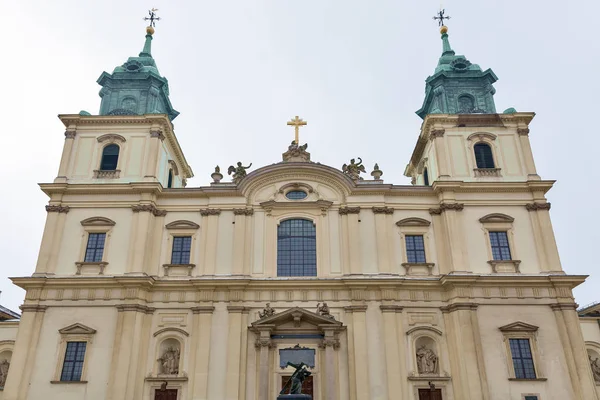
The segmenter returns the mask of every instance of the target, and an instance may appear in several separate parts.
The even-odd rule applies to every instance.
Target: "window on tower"
[[[512,260],[511,255],[507,232],[503,231],[490,231],[489,233],[490,243],[492,251],[493,259],[498,261],[505,260]]]
[[[171,169],[169,169],[168,178],[167,188],[172,188],[173,180],[173,170]]]
[[[105,243],[106,237],[106,233],[89,233],[84,262],[101,262],[102,260]]]
[[[277,253],[277,276],[317,276],[316,247],[316,230],[312,221],[304,219],[290,219],[281,222],[278,228]]]
[[[67,345],[60,380],[69,382],[74,381],[81,381],[87,342],[68,342]]]
[[[173,239],[173,243],[171,259],[171,264],[175,265],[182,264],[189,264],[190,262],[192,236],[175,236]]]
[[[118,161],[120,147],[115,144],[111,144],[103,148],[100,170],[107,171],[116,170]]]
[[[474,150],[477,168],[482,169],[490,169],[495,168],[494,160],[492,151],[489,145],[485,143],[479,143],[474,145]]]
[[[424,185],[429,186],[429,180],[428,171],[426,167],[423,172],[424,181]]]

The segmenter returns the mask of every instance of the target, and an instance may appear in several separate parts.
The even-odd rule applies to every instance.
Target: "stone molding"
[[[214,306],[198,306],[190,308],[192,309],[193,314],[211,314],[214,312],[215,308]]]
[[[70,208],[69,206],[51,205],[46,205],[45,208],[47,212],[67,213],[69,212]]]
[[[547,202],[548,203],[543,203],[536,202],[532,203],[529,203],[525,205],[525,206],[528,211],[547,210],[549,211],[551,208],[551,203]]]
[[[440,330],[436,328],[429,326],[415,326],[407,331],[406,334],[408,336],[415,332],[420,331],[429,331],[434,333],[438,335],[439,336],[443,336],[443,332]]]
[[[406,269],[406,274],[409,276],[429,276],[433,275],[432,271],[435,265],[434,263],[427,263],[429,262],[421,263],[415,263],[405,262],[400,265]]]
[[[67,130],[64,132],[65,138],[66,139],[74,139],[76,135],[76,131]]]
[[[372,207],[373,214],[392,214],[394,213],[394,209],[386,206],[380,207],[382,206],[376,206]]]
[[[512,323],[498,328],[502,332],[534,332],[538,331],[539,327],[519,321]]]
[[[367,305],[353,305],[344,307],[343,308],[346,313],[361,312],[366,312],[366,311],[368,307]]]
[[[439,309],[444,313],[450,313],[456,311],[460,311],[464,310],[469,311],[474,311],[478,309],[479,304],[475,303],[455,303],[447,306],[443,306]]]
[[[360,213],[360,207],[340,207],[339,211],[338,209],[339,215],[358,214]]]
[[[96,216],[98,217],[92,217],[85,219],[80,222],[82,226],[112,226],[116,225],[116,222],[108,218],[104,217]]]
[[[177,165],[175,161],[173,160],[168,160],[168,163],[172,170],[174,175],[177,176],[179,175],[179,173]]]
[[[486,263],[490,264],[494,273],[520,273],[520,266],[521,260],[490,260]],[[502,264],[511,264],[513,269],[514,270],[501,270],[497,267]]]
[[[24,304],[19,307],[22,312],[22,313],[27,312],[44,312],[47,310],[48,306],[43,305],[31,304]]]
[[[250,309],[249,307],[240,306],[234,305],[230,305],[228,306],[227,307],[227,311],[230,313],[249,313]]]
[[[444,136],[445,133],[445,129],[432,129],[429,135],[429,140],[433,140],[433,139]]]
[[[120,177],[120,173],[121,171],[117,169],[113,170],[93,170],[93,178],[96,179],[119,179]]]
[[[94,329],[84,325],[80,323],[75,323],[73,324],[68,326],[60,329],[57,331],[61,334],[66,335],[92,335],[98,332]]]
[[[318,345],[319,348],[324,349],[328,347],[332,347],[334,350],[338,350],[340,347],[340,340],[336,338],[326,338],[321,341]]]
[[[190,334],[184,330],[180,328],[172,327],[167,327],[162,329],[161,329],[154,333],[152,337],[156,337],[161,334],[165,332],[177,332],[187,337]]]
[[[167,212],[166,210],[161,210],[157,209],[154,205],[150,204],[141,204],[137,205],[133,205],[132,207],[132,211],[135,212],[149,212],[153,214],[155,216],[164,216],[168,213]]]
[[[576,311],[578,307],[578,304],[574,303],[557,303],[555,304],[549,304],[550,308],[554,311],[571,310]]]
[[[116,134],[106,134],[98,137],[97,136],[97,141],[101,143],[106,141],[115,142],[119,142],[123,143],[127,141],[126,140],[123,136]]]
[[[492,141],[496,140],[497,136],[494,134],[486,132],[477,132],[468,136],[467,139],[469,141],[476,139],[482,142],[486,139]]]
[[[238,209],[233,209],[234,216],[235,215],[239,215],[252,216],[254,213],[254,209],[252,208],[240,208]]]
[[[165,138],[165,137],[162,131],[158,129],[152,129],[154,130],[150,130],[150,134],[151,138],[159,138],[162,142]]]
[[[397,226],[430,226],[431,222],[427,220],[421,218],[415,217],[410,217],[401,220],[397,222],[396,223]]]
[[[104,275],[104,271],[107,264],[108,266],[108,262],[103,261],[99,262],[76,262],[76,275],[81,275],[83,267],[98,267],[98,275]]]
[[[149,307],[144,305],[136,304],[118,304],[120,305],[116,305],[118,312],[127,312],[131,311],[135,312],[139,312],[147,314],[152,314],[155,312],[156,308]]]
[[[519,136],[528,136],[530,132],[530,129],[528,128],[517,128],[517,132]]]
[[[222,210],[217,208],[208,208],[206,209],[200,209],[199,211],[202,216],[220,215]]]
[[[184,270],[184,274],[189,277],[191,277],[193,268],[195,268],[196,264],[163,264],[164,272],[165,272],[165,276],[170,276],[170,270]],[[173,276],[183,276],[180,274],[176,274]]]
[[[500,213],[492,213],[484,216],[479,219],[479,222],[484,223],[506,223],[506,222],[510,223],[514,222],[514,218],[508,215]]]
[[[443,212],[449,210],[462,211],[464,208],[464,204],[460,203],[441,203],[438,208],[431,208],[429,209],[429,213],[433,215],[439,215]]]
[[[474,173],[474,177],[501,177],[501,168],[475,168],[473,169]]]
[[[392,305],[382,304],[384,305],[380,305],[379,307],[382,313],[389,313],[391,312],[396,313],[400,313],[403,311],[403,307],[398,305]]]
[[[165,228],[173,230],[178,229],[199,229],[200,227],[199,225],[191,221],[185,220],[177,220],[172,222],[165,225]]]

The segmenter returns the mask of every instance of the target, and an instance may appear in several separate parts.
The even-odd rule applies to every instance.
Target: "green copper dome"
[[[160,74],[151,53],[151,43],[154,30],[148,26],[144,47],[137,57],[131,57],[122,65],[115,68],[111,74],[104,71],[96,82],[102,86],[99,94],[102,99],[100,109],[100,115],[131,115],[154,114],[167,114],[172,121],[180,113],[173,108],[169,98],[168,80]]]
[[[477,65],[471,63],[464,55],[456,55],[449,42],[446,25],[441,28],[443,51],[433,75],[426,78],[426,95],[421,109],[416,112],[422,119],[428,114],[433,114],[437,113],[450,114],[496,113],[494,99],[495,89],[492,84],[498,79],[491,69],[483,70]]]

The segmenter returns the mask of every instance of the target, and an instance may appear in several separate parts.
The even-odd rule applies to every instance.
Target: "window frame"
[[[404,237],[405,250],[407,263],[418,264],[427,263],[427,257],[425,249],[425,236],[421,234],[405,234]],[[411,245],[415,247],[414,249],[409,249],[409,237],[413,243]],[[414,252],[414,256],[415,260],[410,260],[411,256],[410,252]],[[419,256],[422,251],[423,261],[418,261]],[[423,248],[421,249],[417,249],[418,244],[422,244]],[[417,243],[415,238],[420,238],[421,243]]]
[[[93,351],[93,340],[96,333],[96,330],[79,323],[75,323],[58,331],[59,333],[58,353],[55,370],[51,384],[83,384],[87,383],[87,372],[90,358],[92,357]],[[81,375],[78,381],[66,381],[61,380],[63,370],[68,342],[85,342],[86,344]]]
[[[107,236],[105,232],[88,232],[87,236],[86,247],[83,259],[83,263],[84,262],[98,263],[103,261],[104,254],[106,246],[106,236]],[[94,235],[104,235],[101,256],[99,260],[96,260],[97,252],[99,247],[90,248],[90,241]],[[94,256],[92,260],[88,260],[88,253],[89,249],[94,251]]]
[[[198,236],[201,226],[194,222],[186,220],[176,220],[165,225],[168,234],[166,238],[162,253],[163,254],[162,265],[164,269],[164,276],[192,276],[192,270],[196,267],[196,261],[200,260],[199,256],[200,252],[197,248],[198,246]],[[189,262],[186,264],[172,264],[172,259],[174,240],[177,237],[191,237],[190,252]]]
[[[318,233],[318,227],[314,219],[304,216],[289,216],[278,221],[276,226],[275,233],[275,244],[276,242],[275,251],[275,276],[278,277],[305,278],[313,278],[319,276]],[[279,275],[279,265],[278,261],[279,257],[279,230],[282,223],[295,220],[302,220],[311,223],[314,228],[315,254],[314,258],[315,262],[315,275]],[[303,269],[306,267],[303,265]]]
[[[170,264],[173,265],[189,265],[191,260],[192,249],[193,241],[193,235],[183,235],[180,234],[172,236],[171,251]],[[177,263],[173,262],[173,258],[175,254],[175,244],[178,238],[179,239],[186,239],[184,238],[189,238],[189,248],[190,246],[187,262],[181,262]],[[181,249],[180,253],[184,253],[186,251],[182,250]],[[183,245],[185,243],[182,243],[182,247]]]
[[[104,274],[104,270],[108,262],[107,263],[113,228],[116,224],[113,220],[105,217],[95,216],[81,221],[82,229],[79,259],[80,261],[76,261],[77,270],[76,274],[79,275],[86,272],[96,273],[100,275]],[[90,234],[94,234],[97,233],[104,233],[105,235],[104,247],[102,257],[100,261],[92,262],[85,261],[86,252]]]
[[[121,158],[122,152],[122,147],[118,144],[112,141],[101,147],[100,156],[100,161],[98,167],[98,171],[106,172],[113,171],[120,171],[119,167],[120,165]],[[104,153],[107,147],[109,147],[110,146],[115,146],[118,148],[117,161],[114,169],[104,169],[102,168],[104,157]]]
[[[488,235],[489,243],[492,254],[492,260],[501,262],[506,261],[513,261],[512,253],[510,243],[508,238],[510,233],[506,230],[489,230]],[[506,246],[500,244],[501,238],[498,236],[502,236],[500,234],[504,234],[503,236],[506,237]],[[502,250],[507,249],[509,258],[503,258]],[[495,259],[494,248],[498,249],[500,257]],[[492,237],[495,237],[499,244],[496,247],[492,242]]]
[[[476,178],[497,177],[501,177],[502,163],[500,157],[500,151],[497,149],[496,144],[497,135],[487,132],[476,132],[467,136],[468,147],[467,145],[470,154],[469,159],[473,172],[473,176]],[[478,168],[475,153],[475,144],[487,144],[491,151],[494,164],[494,168]]]
[[[511,354],[511,359],[516,379],[530,380],[537,379],[537,373],[535,369],[535,363],[533,357],[533,353],[531,349],[531,342],[529,338],[522,338],[512,337],[507,339]],[[526,376],[527,373],[524,362],[530,359],[533,366],[533,377],[528,377],[524,376],[520,377],[517,377],[517,372],[514,368],[515,360],[520,360],[523,368],[523,372]],[[528,347],[528,350],[531,356],[530,358],[524,357],[521,353],[521,342],[526,343]],[[519,355],[515,354],[512,344],[518,345],[519,349]]]
[[[508,380],[513,381],[543,381],[547,380],[544,373],[539,355],[537,340],[538,327],[519,321],[499,328],[503,336],[505,351],[506,362],[508,370]],[[533,365],[536,378],[517,378],[515,372],[513,362],[513,355],[510,346],[510,339],[525,339],[529,341],[530,350],[532,355]]]
[[[497,168],[496,164],[497,164],[494,156],[494,152],[491,145],[489,143],[482,141],[480,141],[476,143],[475,142],[472,149],[475,161],[475,168],[478,169],[490,170],[495,169]],[[479,147],[485,146],[489,149],[491,160],[493,166],[484,166],[480,167],[477,163],[477,158],[476,149],[479,145]]]
[[[435,264],[434,260],[433,245],[431,242],[431,221],[417,217],[409,217],[396,222],[399,229],[398,233],[400,242],[398,248],[400,253],[401,265],[405,270],[407,275],[433,275]],[[426,263],[421,263],[409,262],[406,243],[406,236],[423,236],[424,249]]]
[[[492,273],[520,273],[520,267],[521,261],[518,256],[518,250],[516,247],[514,224],[514,218],[508,215],[499,213],[492,213],[484,216],[479,219],[484,238],[488,259],[487,263],[492,267]],[[494,260],[491,242],[490,232],[506,232],[507,236],[511,260]]]

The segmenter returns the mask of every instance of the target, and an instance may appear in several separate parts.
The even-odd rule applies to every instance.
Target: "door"
[[[419,389],[418,393],[419,395],[419,400],[442,400],[442,396],[441,389]]]
[[[156,389],[155,391],[155,395],[154,400],[177,400],[177,389]]]
[[[312,396],[313,394],[313,376],[309,376],[304,380],[302,388],[302,394],[307,394]],[[288,381],[291,377],[292,376],[282,376],[282,384],[281,388],[283,388]],[[289,387],[287,391],[286,389],[286,393],[289,393]]]

